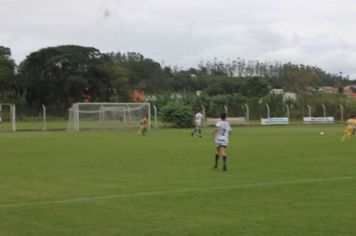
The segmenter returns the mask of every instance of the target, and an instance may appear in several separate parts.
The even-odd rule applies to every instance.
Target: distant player
[[[350,124],[353,130],[353,136],[356,131],[356,118],[353,114],[350,119],[348,121]]]
[[[346,139],[344,138],[349,138],[353,135],[355,134],[356,128],[356,118],[353,114],[346,122],[347,126],[345,129],[345,133],[342,139],[343,142]]]
[[[148,116],[146,115],[145,114],[144,119],[143,118],[140,122],[140,128],[137,134],[139,134],[143,136],[146,136],[148,125]]]
[[[204,116],[203,115],[199,110],[194,116],[195,127],[192,132],[191,135],[192,136],[194,136],[195,133],[198,132],[200,138],[201,136],[202,138],[202,131],[201,129]]]
[[[218,165],[219,157],[222,156],[223,160],[223,171],[227,171],[227,149],[229,140],[229,136],[231,135],[232,130],[229,124],[226,120],[226,113],[222,113],[221,116],[221,120],[217,121],[216,126],[214,131],[216,148],[215,163],[214,169],[218,169]]]

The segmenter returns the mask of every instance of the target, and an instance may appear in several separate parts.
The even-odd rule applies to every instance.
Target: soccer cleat
[[[223,167],[223,171],[227,171],[227,166],[225,164]]]

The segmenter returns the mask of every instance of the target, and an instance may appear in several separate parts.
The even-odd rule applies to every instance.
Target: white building
[[[272,89],[270,92],[271,94],[282,95],[284,94],[284,90],[282,89]]]
[[[286,100],[291,100],[295,101],[296,99],[296,93],[290,92],[284,92],[284,90],[282,89],[273,89],[269,92],[272,94],[279,95],[283,95],[283,99]]]
[[[295,101],[296,99],[296,93],[290,92],[285,92],[283,96],[284,100],[291,100]]]

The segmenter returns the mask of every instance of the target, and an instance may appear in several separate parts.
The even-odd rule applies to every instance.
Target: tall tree
[[[74,102],[80,102],[83,91],[87,90],[90,94],[93,100],[100,101],[104,101],[110,96],[109,91],[110,84],[108,74],[104,67],[103,55],[95,48],[70,45],[65,46],[49,47],[30,54],[19,66],[19,73],[25,82],[26,88],[26,97],[29,104],[33,106],[40,107],[41,104],[45,104],[56,111],[62,111],[70,106]]]
[[[0,97],[1,99],[6,101],[16,96],[17,86],[15,74],[15,71],[16,65],[14,61],[11,57],[11,49],[3,46],[0,46]]]

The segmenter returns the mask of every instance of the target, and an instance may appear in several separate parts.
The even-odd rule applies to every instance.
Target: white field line
[[[154,191],[148,192],[143,192],[122,194],[110,195],[93,196],[77,198],[60,200],[53,200],[33,202],[27,202],[7,204],[0,204],[0,209],[16,208],[20,207],[33,206],[60,204],[80,202],[86,202],[99,200],[112,199],[126,198],[133,197],[152,196],[157,195],[170,194],[190,192],[211,191],[217,190],[236,189],[254,187],[272,186],[287,185],[308,183],[312,183],[333,181],[337,181],[355,179],[356,176],[343,176],[345,177],[322,178],[304,179],[300,180],[282,181],[268,182],[260,183],[256,183],[241,185],[236,185],[218,186],[198,188],[189,188],[173,190]]]

